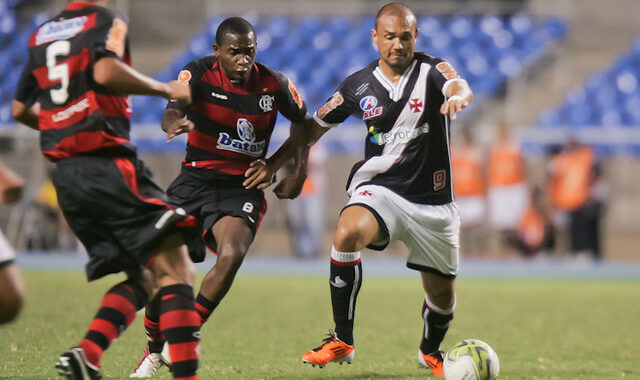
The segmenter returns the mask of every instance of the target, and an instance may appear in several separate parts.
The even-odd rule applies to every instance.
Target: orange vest
[[[525,175],[523,165],[523,158],[518,146],[510,142],[500,142],[494,146],[489,155],[488,164],[488,183],[489,187],[496,187],[513,185],[525,182]]]
[[[525,244],[530,247],[538,247],[542,244],[545,234],[545,222],[543,218],[535,209],[532,205],[529,205],[520,222],[517,229],[520,237]]]
[[[552,159],[551,164],[551,176],[548,187],[548,192],[551,204],[556,208],[561,210],[570,211],[576,210],[586,202],[590,194],[590,187],[591,171],[594,161],[594,152],[589,148],[583,147],[571,152],[562,152]]]
[[[451,166],[452,164],[452,176],[454,191],[454,195],[458,197],[482,195],[486,194],[483,179],[481,153],[479,149],[471,147],[463,147],[452,148]]]

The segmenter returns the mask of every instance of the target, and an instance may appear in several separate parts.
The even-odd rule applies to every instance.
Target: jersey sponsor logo
[[[415,98],[410,101],[409,106],[412,112],[414,113],[418,113],[422,111],[423,106],[423,102],[418,98]]]
[[[302,109],[304,104],[302,97],[299,93],[297,89],[291,80],[289,80],[288,87],[292,97],[296,103],[298,107],[298,108]]]
[[[369,95],[361,99],[359,104],[360,108],[364,111],[362,119],[366,120],[382,115],[383,106],[377,107],[376,106],[378,102],[377,97]]]
[[[376,106],[378,102],[376,97],[374,96],[367,96],[363,98],[362,98],[359,103],[360,107],[363,111],[367,111],[372,110]]]
[[[241,118],[237,120],[237,132],[240,139],[234,139],[227,133],[223,132],[219,133],[217,145],[217,149],[227,150],[245,154],[254,157],[260,157],[263,153],[266,144],[265,140],[255,142],[256,137],[253,125],[247,120],[247,119]]]
[[[448,80],[456,78],[460,78],[459,74],[457,72],[449,62],[445,61],[441,62],[436,65],[436,69]]]
[[[275,96],[265,95],[263,95],[260,99],[258,103],[259,107],[264,111],[262,112],[268,112],[273,110],[273,105],[275,98]]]
[[[88,20],[88,16],[82,16],[60,21],[50,21],[41,26],[36,36],[36,45],[40,45],[51,41],[58,40],[69,39],[82,31],[85,25]]]
[[[339,91],[334,93],[332,97],[317,111],[317,116],[322,120],[327,114],[335,109],[343,103],[344,99]]]
[[[358,194],[362,196],[372,196],[372,193],[371,192],[367,190],[362,190],[364,191],[360,191]]]
[[[372,135],[370,138],[370,142],[379,145],[384,145],[388,143],[409,141],[417,137],[422,134],[429,132],[429,127],[428,123],[426,123],[414,129],[400,129],[393,132],[380,133],[376,133],[374,126],[370,127],[369,131]]]
[[[113,20],[113,24],[108,34],[108,38],[106,44],[106,49],[110,50],[120,57],[124,56],[126,38],[128,27],[126,23],[120,19],[116,18]]]
[[[54,122],[59,122],[68,119],[75,114],[82,112],[90,107],[89,98],[85,98],[80,101],[63,110],[58,112],[51,117]]]
[[[178,76],[178,81],[183,82],[181,83],[189,84],[191,79],[192,79],[192,73],[188,70],[181,70]]]

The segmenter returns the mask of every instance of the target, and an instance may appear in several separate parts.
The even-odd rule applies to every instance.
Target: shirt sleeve
[[[33,105],[37,100],[39,88],[36,78],[33,74],[33,70],[32,66],[31,59],[28,59],[19,79],[16,92],[15,99],[16,100],[28,106]]]
[[[278,92],[277,99],[279,112],[289,120],[295,123],[302,122],[304,119],[307,112],[307,108],[305,102],[292,81],[282,73],[274,70],[274,74],[280,85],[280,91]]]
[[[325,104],[316,111],[313,116],[314,120],[320,125],[327,128],[335,127],[347,119],[350,115],[355,114],[357,110],[354,106],[356,103],[347,81],[346,81],[341,84],[336,92],[327,100]]]
[[[107,57],[115,58],[122,60],[127,56],[128,48],[128,26],[126,16],[110,11],[99,14],[99,23],[92,35],[91,51],[90,52],[93,63],[102,58]]]
[[[196,90],[197,84],[203,74],[202,69],[199,68],[194,60],[183,67],[177,76],[177,80],[184,83],[189,85],[191,90],[192,96],[196,96],[199,92]],[[186,114],[190,106],[185,106],[175,101],[170,100],[167,104],[166,109],[175,109],[180,111],[184,114]]]
[[[448,86],[452,83],[459,81],[464,81],[452,65],[452,64],[445,60],[440,58],[438,58],[435,66],[436,70],[430,70],[430,76],[434,82],[441,91],[442,94],[445,95]]]

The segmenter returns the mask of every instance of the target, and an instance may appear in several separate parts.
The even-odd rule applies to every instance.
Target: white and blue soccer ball
[[[445,355],[443,367],[446,380],[492,380],[496,378],[499,372],[499,362],[498,357],[494,350],[486,343],[480,340],[474,339],[465,339],[452,347]]]

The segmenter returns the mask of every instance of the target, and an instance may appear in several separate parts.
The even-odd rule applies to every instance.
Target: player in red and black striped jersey
[[[99,366],[104,351],[134,319],[136,313],[156,292],[162,296],[160,327],[166,334],[171,352],[177,359],[173,364],[173,377],[181,379],[196,379],[199,356],[199,319],[194,307],[193,290],[194,269],[183,240],[196,236],[195,219],[183,210],[169,205],[163,192],[152,180],[149,171],[136,156],[136,150],[129,140],[129,94],[157,95],[186,104],[192,100],[189,87],[178,81],[160,83],[134,70],[130,65],[126,17],[107,8],[109,0],[71,1],[65,10],[39,27],[30,39],[28,60],[20,80],[12,112],[15,119],[40,131],[41,150],[48,159],[57,164],[53,179],[60,205],[70,226],[88,250],[90,260],[85,269],[88,279],[93,280],[110,273],[125,272],[128,280],[114,286],[104,297],[101,305],[85,336],[77,346],[62,354],[57,365],[62,376],[71,379],[100,379]]]
[[[196,298],[196,307],[204,323],[227,293],[252,241],[266,209],[263,189],[271,184],[273,173],[293,154],[299,158],[309,147],[293,147],[291,138],[268,160],[264,160],[278,112],[291,121],[293,134],[300,132],[296,126],[307,118],[306,107],[292,82],[280,72],[256,62],[256,35],[252,25],[241,17],[232,17],[223,21],[218,28],[213,49],[215,54],[188,63],[179,74],[179,79],[190,85],[194,102],[188,107],[170,101],[162,119],[162,126],[169,140],[181,133],[188,132],[187,152],[180,174],[166,191],[172,202],[197,218],[204,243],[217,255],[216,264],[203,279],[199,293]],[[131,376],[143,377],[152,376],[161,362],[160,353],[163,343],[154,329],[158,313],[151,307],[147,307],[145,324],[149,341],[149,352]],[[300,193],[306,174],[306,163],[299,160],[296,173],[284,179],[275,190],[277,196],[288,199]],[[203,256],[193,255],[194,262],[204,260]]]

